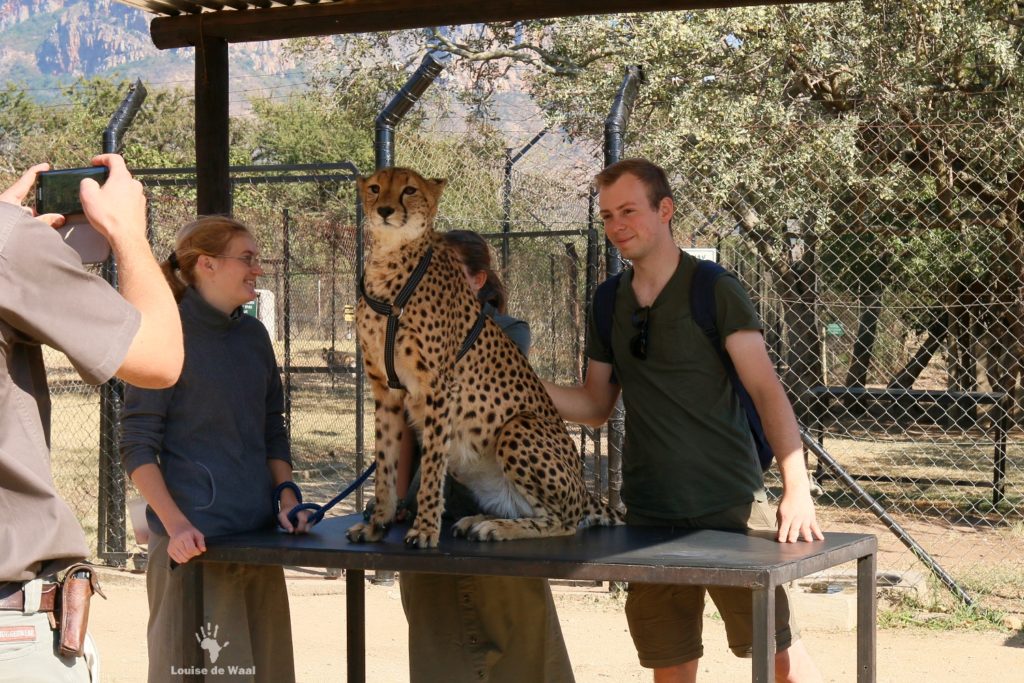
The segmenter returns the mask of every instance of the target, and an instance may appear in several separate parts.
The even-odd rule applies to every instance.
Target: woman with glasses
[[[256,298],[256,279],[263,274],[257,244],[246,226],[227,217],[206,217],[188,224],[178,232],[175,247],[161,267],[177,299],[185,340],[185,365],[178,383],[167,390],[147,390],[127,386],[122,421],[121,455],[125,470],[148,503],[146,514],[151,533],[148,549],[147,587],[150,609],[148,632],[149,682],[175,680],[174,669],[180,669],[181,635],[182,572],[172,571],[171,562],[184,563],[205,552],[205,537],[271,527],[276,522],[293,534],[305,532],[308,513],[301,513],[298,527],[291,526],[286,515],[298,502],[290,489],[281,494],[281,511],[275,521],[272,498],[275,487],[291,480],[292,468],[283,414],[283,391],[269,334],[256,318],[242,314],[242,305]],[[216,563],[204,571],[204,629],[196,635],[211,664],[246,673],[240,680],[278,682],[295,681],[287,594],[282,568]]]
[[[495,683],[566,683],[574,680],[548,581],[534,578],[409,573],[403,572],[399,576],[402,600],[409,626],[410,683],[472,683],[480,680]],[[529,324],[506,314],[506,290],[492,266],[490,251],[483,238],[473,231],[457,230],[444,233],[444,242],[456,252],[468,284],[488,313],[525,355],[531,346]],[[398,492],[407,516],[411,516],[418,486],[418,470],[413,474],[418,456],[416,441],[410,427],[400,442],[403,448],[399,461]],[[448,476],[445,485],[445,521],[451,521],[481,512],[471,492]]]

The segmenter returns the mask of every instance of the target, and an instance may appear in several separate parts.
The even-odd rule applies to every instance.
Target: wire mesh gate
[[[1017,206],[1021,183],[1012,157],[1003,152],[1024,142],[1010,122],[980,114],[939,120],[922,129],[899,121],[754,122],[734,146],[670,167],[677,190],[677,241],[684,246],[717,248],[719,259],[749,287],[765,323],[767,341],[802,423],[821,439],[837,460],[981,604],[997,608],[1018,603],[1024,593],[1024,442],[1021,431],[1020,367],[1022,254]],[[588,179],[600,164],[600,146],[547,133],[507,168],[507,161],[547,126],[534,118],[502,133],[512,154],[494,154],[493,140],[453,133],[450,119],[427,119],[419,129],[400,139],[398,163],[449,178],[439,228],[472,228],[488,235],[505,261],[512,313],[529,321],[536,339],[531,359],[541,376],[563,382],[577,379],[582,366],[587,288],[600,277]],[[357,429],[354,381],[354,332],[345,312],[354,304],[356,204],[350,186],[306,178],[318,188],[316,207],[300,210],[284,187],[242,183],[236,189],[237,216],[253,227],[267,257],[266,304],[274,310],[278,357],[289,376],[290,418],[297,472],[313,498],[325,497],[354,476],[357,433],[372,439],[372,423]],[[54,477],[91,535],[99,535],[95,456],[98,394],[80,383],[62,357],[48,358],[54,401]],[[891,572],[924,572],[913,555],[894,541],[842,483],[818,468],[819,504],[826,530],[875,530],[882,539],[881,567]],[[157,255],[165,253],[174,229],[193,214],[189,192],[155,191],[151,206]],[[605,438],[583,438],[592,483],[607,489]],[[921,135],[943,148],[948,168],[919,163]],[[740,173],[716,160],[746,155],[765,160]],[[817,159],[786,163],[809,145],[820,151]],[[287,205],[290,236],[286,269],[283,229]]]

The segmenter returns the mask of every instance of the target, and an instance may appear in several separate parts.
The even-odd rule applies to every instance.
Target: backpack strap
[[[691,314],[722,360],[732,379],[733,370],[731,361],[725,351],[723,341],[720,336],[717,326],[717,307],[715,293],[715,285],[720,277],[727,274],[727,270],[715,262],[706,260],[699,260],[696,267],[691,283],[690,300]]]
[[[720,359],[749,423],[761,467],[764,472],[770,467],[773,453],[753,401],[749,394],[741,382],[731,358],[726,350],[717,325],[717,307],[715,293],[715,286],[719,278],[730,273],[718,263],[705,260],[699,260],[691,283],[690,302],[692,316],[710,342]]]
[[[612,344],[612,329],[614,308],[617,289],[623,273],[620,272],[608,278],[597,287],[593,300],[593,311],[598,336],[602,343],[612,356],[612,364],[614,364],[614,354]],[[618,383],[613,368],[610,382]]]

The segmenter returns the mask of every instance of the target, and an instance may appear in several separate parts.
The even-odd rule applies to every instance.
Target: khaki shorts
[[[57,651],[57,633],[50,625],[51,614],[43,612],[26,612],[14,610],[0,610],[0,683],[88,683],[100,680],[99,660],[93,639],[87,634],[84,646],[84,655],[80,657],[62,657]]]
[[[729,647],[736,656],[750,657],[752,648],[752,595],[749,589],[726,587],[712,587],[630,583],[625,610],[630,631],[642,667],[663,668],[698,659],[703,655],[702,633],[705,592],[711,596],[725,625]],[[685,520],[661,520],[627,513],[626,524],[668,526],[687,528],[741,529],[773,532],[776,528],[773,512],[767,503],[755,501],[704,517]],[[799,631],[791,615],[787,590],[779,586],[775,596],[776,652],[784,651],[798,639]]]

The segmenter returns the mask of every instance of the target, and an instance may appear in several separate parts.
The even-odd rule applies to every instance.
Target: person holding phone
[[[275,520],[273,490],[292,478],[290,450],[284,418],[284,394],[270,337],[260,321],[242,313],[242,305],[256,298],[256,280],[263,274],[259,248],[247,227],[228,217],[213,216],[198,219],[178,231],[175,247],[161,268],[177,298],[185,337],[185,363],[179,383],[165,390],[127,388],[122,418],[121,456],[125,469],[148,504],[147,517],[151,532],[146,580],[150,611],[148,632],[149,682],[177,680],[174,671],[182,668],[181,604],[185,587],[182,572],[172,569],[170,561],[182,564],[205,552],[205,537],[274,527],[275,521],[290,533],[305,533],[310,511],[300,512],[294,528],[286,515],[298,502],[292,489],[281,491],[281,509]],[[295,680],[287,591],[282,567],[211,563],[204,572],[204,622],[217,631],[196,634],[211,663],[246,673],[240,680],[288,683]]]
[[[85,271],[76,253],[62,242],[54,229],[64,222],[59,214],[40,215],[21,205],[39,174],[50,165],[36,164],[0,196],[0,364],[0,511],[0,624],[0,683],[23,683],[97,680],[99,659],[87,638],[84,657],[62,657],[55,648],[54,615],[57,574],[86,558],[90,553],[77,518],[56,491],[50,468],[50,404],[41,347],[45,344],[66,354],[83,380],[96,385],[116,376],[140,386],[159,388],[173,385],[182,369],[183,349],[181,326],[172,295],[153,256],[146,237],[145,199],[141,184],[132,178],[120,155],[96,156],[91,163],[109,168],[109,180],[102,186],[91,180],[80,183],[80,196],[86,216],[110,243],[121,267],[120,294],[103,280]]]

